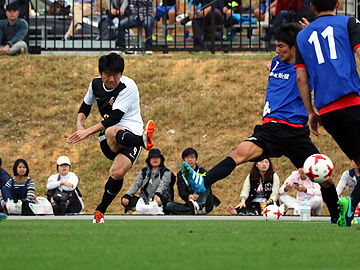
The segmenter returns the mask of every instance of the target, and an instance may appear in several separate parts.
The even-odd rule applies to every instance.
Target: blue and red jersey
[[[266,95],[263,116],[263,124],[273,119],[278,120],[283,120],[278,122],[285,122],[301,126],[307,125],[308,117],[307,113],[299,92],[296,79],[296,71],[293,64],[287,64],[281,61],[277,55],[273,60],[271,66]]]
[[[356,19],[345,16],[326,15],[318,18],[312,22],[300,32],[297,37],[297,47],[295,67],[306,67],[310,78],[314,86],[314,104],[321,114],[321,109],[337,100],[337,104],[332,104],[332,109],[326,108],[325,112],[337,109],[359,104],[360,84],[359,76],[357,72],[354,50],[360,46],[360,24]],[[350,98],[342,98],[346,96]]]

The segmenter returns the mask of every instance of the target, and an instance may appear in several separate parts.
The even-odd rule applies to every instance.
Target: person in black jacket
[[[177,184],[179,196],[184,200],[185,204],[175,202],[171,202],[166,205],[165,209],[165,213],[175,214],[182,215],[197,215],[210,213],[213,209],[214,206],[218,206],[220,203],[219,199],[213,195],[211,189],[209,189],[204,193],[200,195],[194,193],[194,190],[186,180],[184,179],[180,170],[177,174]],[[187,162],[195,171],[201,174],[205,174],[207,172],[204,168],[197,165],[198,154],[196,150],[192,148],[188,148],[183,151],[182,156],[183,161]]]

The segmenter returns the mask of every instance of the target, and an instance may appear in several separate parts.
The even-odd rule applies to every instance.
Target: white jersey
[[[101,77],[96,77],[90,84],[87,92],[83,101],[88,105],[98,104],[100,110],[98,99],[94,93],[94,91],[104,91],[110,93],[116,89],[120,86],[122,88],[119,93],[108,102],[112,108],[112,110],[119,110],[125,113],[124,114],[119,123],[116,124],[116,126],[121,126],[126,129],[130,131],[136,135],[142,135],[143,129],[143,123],[141,115],[140,106],[140,98],[138,88],[135,82],[131,78],[124,76],[122,76],[119,84],[116,88],[108,90],[102,82]],[[109,103],[113,100],[112,104]],[[98,83],[100,79],[101,83]]]

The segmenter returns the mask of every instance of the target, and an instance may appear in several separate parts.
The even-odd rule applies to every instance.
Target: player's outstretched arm
[[[105,128],[101,123],[99,123],[86,129],[80,129],[75,132],[67,139],[67,143],[73,144],[83,140],[92,134],[102,130]]]

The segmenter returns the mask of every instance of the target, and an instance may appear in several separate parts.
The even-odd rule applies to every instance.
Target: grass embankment
[[[187,147],[193,147],[199,151],[199,164],[208,169],[224,158],[244,139],[251,135],[255,124],[261,123],[262,113],[268,74],[265,67],[272,59],[272,55],[240,56],[188,55],[138,57],[125,56],[125,75],[134,78],[140,89],[142,115],[145,122],[150,119],[155,119],[157,130],[154,136],[156,145],[163,153],[166,159],[166,164],[175,174],[180,168],[182,151]],[[91,213],[100,200],[111,163],[102,155],[95,135],[75,145],[66,144],[66,139],[75,129],[77,112],[92,78],[98,75],[97,68],[98,56],[36,56],[29,55],[16,57],[1,57],[0,62],[2,73],[0,97],[1,101],[0,106],[0,151],[5,169],[12,173],[12,165],[17,158],[25,158],[30,164],[30,176],[36,181],[36,196],[44,196],[47,178],[56,171],[56,160],[59,155],[68,155],[72,162],[72,169],[80,178],[80,189],[83,194],[87,213]],[[212,190],[223,202],[213,213],[225,214],[228,203],[237,204],[243,181],[250,169],[251,163],[239,167],[226,179],[217,183]],[[319,150],[331,157],[335,166],[334,179],[337,183],[343,170],[350,168],[351,164],[324,130],[320,129],[321,134],[319,138],[312,137]],[[109,209],[109,213],[122,213],[120,199],[144,164],[148,153],[144,150],[135,166],[126,176],[124,187],[116,200]],[[286,158],[273,159],[275,170],[279,175],[282,183],[294,168]],[[94,105],[86,126],[100,121],[97,109]],[[168,130],[175,130],[174,135]],[[328,214],[324,207],[323,214]]]

